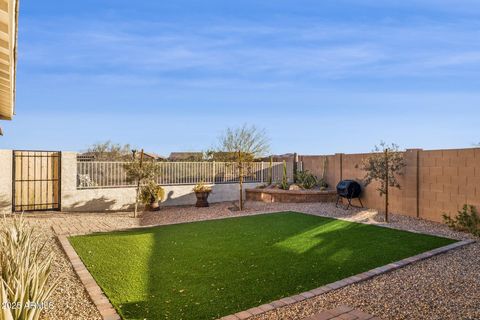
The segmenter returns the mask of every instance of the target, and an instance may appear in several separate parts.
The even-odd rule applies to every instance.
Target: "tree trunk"
[[[243,169],[241,164],[239,167],[239,193],[240,191],[239,198],[239,210],[242,211],[243,209]]]
[[[134,218],[138,217],[137,216],[138,208],[138,202],[140,187],[141,180],[139,177],[137,180],[136,196],[134,212]],[[143,162],[143,157],[144,153],[143,149],[141,149],[140,160],[140,173],[141,171],[141,170]],[[134,160],[135,162],[135,159]]]
[[[386,170],[385,183],[386,187],[385,192],[385,222],[387,222],[388,224],[389,204],[389,170],[388,155],[388,151],[389,150],[385,149],[385,164]]]

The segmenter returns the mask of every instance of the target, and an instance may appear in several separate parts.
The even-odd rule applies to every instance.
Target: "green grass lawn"
[[[299,293],[441,246],[451,244],[453,240],[297,213],[286,212],[255,216],[164,226],[125,232],[119,232],[72,237],[70,241],[98,283],[122,316],[126,319],[213,319]]]

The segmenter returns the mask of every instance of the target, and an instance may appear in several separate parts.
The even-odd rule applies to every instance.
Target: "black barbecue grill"
[[[336,206],[338,207],[338,204],[341,198],[344,198],[348,200],[348,204],[347,208],[348,210],[350,206],[353,206],[351,202],[353,198],[354,200],[356,197],[359,201],[362,208],[363,208],[363,205],[360,198],[361,192],[362,190],[360,185],[357,181],[351,180],[343,180],[338,183],[338,184],[336,188],[337,190],[337,194],[338,194]]]

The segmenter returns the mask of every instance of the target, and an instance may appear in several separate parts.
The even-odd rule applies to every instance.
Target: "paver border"
[[[58,235],[57,238],[61,246],[72,265],[75,272],[79,278],[93,303],[94,303],[97,309],[104,320],[120,320],[122,319],[101,289],[93,277],[85,266],[65,235]]]
[[[462,240],[448,245],[424,252],[420,254],[378,267],[362,273],[313,289],[293,296],[287,297],[243,311],[223,317],[219,320],[242,320],[290,305],[311,298],[345,287],[349,285],[362,282],[374,277],[403,267],[415,263],[465,246],[477,242],[474,240]]]

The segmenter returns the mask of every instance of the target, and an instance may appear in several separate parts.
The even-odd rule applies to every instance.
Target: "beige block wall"
[[[474,205],[480,209],[480,149],[475,148],[473,149],[443,150],[438,150],[424,151],[420,153],[420,164],[419,168],[420,176],[420,191],[419,204],[420,216],[426,219],[437,221],[441,221],[441,214],[445,213],[453,215],[466,204]]]
[[[391,212],[418,217],[433,221],[442,222],[443,213],[454,215],[466,204],[475,205],[480,210],[480,147],[470,149],[434,150],[409,149],[404,154],[406,166],[402,175],[397,177],[402,189],[391,188],[389,196],[389,207]],[[338,154],[333,156],[335,165],[327,167],[329,184],[333,186],[342,179],[350,179],[359,181],[361,185],[366,173],[361,168],[363,159],[370,154]],[[380,210],[384,210],[386,198],[378,196],[377,183],[373,183],[363,189],[362,201],[366,207]],[[302,156],[304,167],[317,175],[323,168],[323,156]]]
[[[12,212],[12,163],[13,163],[11,150],[0,150],[0,214],[8,214]]]
[[[88,189],[77,189],[76,185],[77,181],[76,152],[62,152],[62,183],[61,187],[62,195],[62,211],[83,212],[116,211],[131,210],[135,202],[135,188],[110,188]],[[162,204],[165,206],[190,205],[194,205],[197,200],[192,190],[195,185],[176,185],[174,186],[164,186],[166,197]],[[209,198],[210,203],[230,201],[238,200],[239,196],[238,184],[218,184],[213,186],[213,191]],[[245,184],[245,188],[253,188],[260,184],[254,183]]]
[[[330,188],[335,188],[337,181],[335,174],[339,169],[337,168],[338,164],[337,159],[338,155],[331,155],[319,156],[313,155],[315,156],[300,156],[299,159],[303,164],[304,168],[308,170],[313,174],[318,177],[322,177],[324,172],[324,168],[325,166],[325,179]]]

